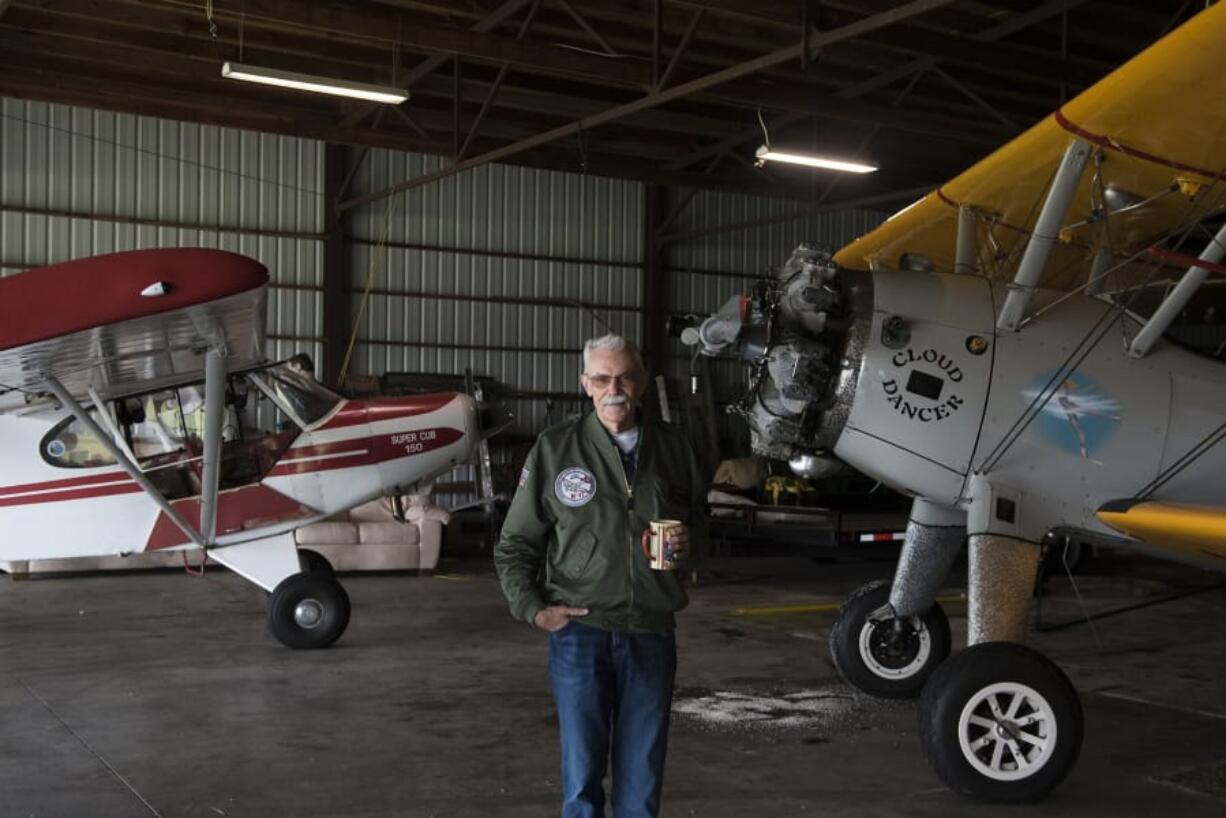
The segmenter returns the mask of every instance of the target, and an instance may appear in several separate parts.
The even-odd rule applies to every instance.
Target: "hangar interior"
[[[779,267],[802,242],[836,251],[1016,136],[1203,9],[1203,2],[1080,0],[797,0],[361,0],[326,2],[275,0],[0,0],[0,277],[100,254],[151,248],[210,247],[253,257],[268,268],[267,358],[309,354],[320,381],[353,398],[478,385],[514,419],[490,444],[494,493],[510,494],[526,449],[543,429],[589,404],[578,388],[581,342],[612,330],[640,343],[655,379],[649,405],[682,425],[709,474],[721,460],[750,455],[747,428],[724,410],[747,389],[740,362],[696,356],[668,327],[705,317]],[[248,616],[253,594],[219,570],[185,593],[171,574],[53,576],[0,590],[0,699],[12,717],[0,753],[0,813],[119,815],[541,815],[555,810],[553,736],[537,635],[509,623],[488,564],[489,514],[453,522],[435,575],[374,574],[355,581],[355,628],[336,649],[305,657],[265,645]],[[836,488],[790,485],[764,504],[819,506],[801,528],[732,527],[694,596],[684,646],[665,814],[675,815],[960,814],[977,808],[940,787],[914,747],[914,711],[843,688],[824,648],[838,600],[866,578],[891,575],[896,544],[846,547],[862,531],[890,535],[906,526],[906,500],[847,473]],[[1064,814],[1212,814],[1226,799],[1226,744],[1220,739],[1221,595],[1212,575],[1102,553],[1096,572],[1077,581],[1054,562],[1045,615],[1065,624],[1108,610],[1170,599],[1152,615],[1126,613],[1128,627],[1074,626],[1037,637],[1082,689],[1094,734],[1072,779],[1054,796]],[[244,83],[222,75],[224,63],[407,89],[409,101],[394,106]],[[1218,287],[1210,282],[1172,326],[1184,345],[1218,358],[1226,347]],[[858,177],[754,160],[759,145],[872,161],[880,170]],[[429,487],[434,504],[467,507],[488,493],[476,462],[461,465]],[[966,628],[954,578],[944,592],[957,642]],[[832,512],[823,491],[846,502]]]

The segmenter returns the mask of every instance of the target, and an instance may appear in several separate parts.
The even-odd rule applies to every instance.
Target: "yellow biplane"
[[[1163,556],[1226,568],[1226,457],[1226,364],[1184,348],[1171,337],[1171,325],[1226,256],[1226,4],[1213,5],[1006,146],[833,255],[802,244],[770,283],[732,301],[684,337],[709,355],[735,349],[751,367],[749,393],[740,405],[758,453],[787,460],[798,473],[818,472],[826,459],[839,459],[915,498],[894,581],[869,583],[846,600],[829,638],[834,661],[849,683],[878,696],[920,696],[921,739],[927,756],[947,786],[978,799],[1007,802],[1040,800],[1066,777],[1080,752],[1084,721],[1076,691],[1055,663],[1023,644],[1043,543],[1062,533],[1151,550]],[[950,657],[950,627],[935,598],[964,542],[968,542],[968,648]]]

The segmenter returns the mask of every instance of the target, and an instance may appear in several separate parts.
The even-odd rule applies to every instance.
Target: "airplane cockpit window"
[[[296,358],[262,370],[257,376],[277,402],[289,409],[304,426],[310,426],[325,417],[343,399],[316,381],[308,366]]]
[[[75,417],[70,416],[54,426],[44,437],[40,444],[40,452],[44,460],[52,466],[71,468],[94,468],[113,465],[117,462],[102,442],[79,421]],[[91,414],[97,421],[97,409],[91,409]]]
[[[187,391],[170,389],[135,398],[126,399],[120,403],[120,421],[126,428],[130,445],[138,461],[142,463],[154,457],[184,450],[187,436],[184,423],[186,412],[181,411],[179,391]]]

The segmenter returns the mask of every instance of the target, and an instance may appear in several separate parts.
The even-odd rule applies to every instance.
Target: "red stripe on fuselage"
[[[354,400],[345,402],[336,414],[319,428],[324,429],[334,429],[366,423],[409,417],[434,411],[448,404],[455,398],[457,393],[441,393],[435,394],[394,398],[386,398],[368,401]]]
[[[392,460],[411,457],[449,445],[461,439],[465,432],[449,427],[436,427],[411,431],[384,434],[371,437],[288,449],[282,460],[301,460],[301,462],[278,463],[264,477],[279,477],[368,466]],[[0,507],[28,505],[86,499],[144,491],[131,479],[109,485],[88,485],[92,483],[108,482],[126,478],[126,473],[114,472],[109,474],[9,487],[5,487],[0,493],[19,496],[0,496]],[[27,493],[46,489],[45,493]]]
[[[278,477],[316,472],[330,471],[338,469],[359,467],[374,464],[378,462],[370,451],[362,451],[351,455],[331,458],[324,460],[312,460],[294,463],[282,464],[275,467],[268,473],[268,477]]]
[[[0,497],[8,495],[39,491],[91,485],[129,479],[127,473],[120,471],[101,474],[95,474],[79,477],[0,487]]]
[[[321,472],[372,465],[395,459],[410,457],[450,445],[465,436],[463,431],[447,427],[431,428],[383,434],[357,440],[289,450],[285,459],[290,460],[309,457],[312,449],[322,450],[312,454],[336,454],[338,449],[342,451],[357,449],[352,455],[278,464],[269,472],[268,477],[279,477],[314,472]]]
[[[24,495],[0,498],[0,507],[29,505],[87,499],[123,494],[135,493],[143,491],[139,485],[130,480],[124,483],[59,491],[48,492],[40,494]]]

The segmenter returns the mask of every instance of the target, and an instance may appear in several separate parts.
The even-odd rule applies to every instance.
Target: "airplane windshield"
[[[342,400],[339,396],[316,381],[309,368],[296,358],[263,370],[256,375],[273,399],[287,407],[304,426],[310,426],[325,417]]]

